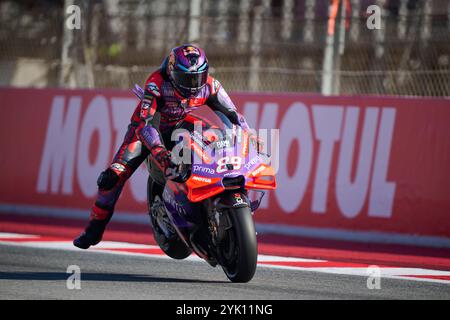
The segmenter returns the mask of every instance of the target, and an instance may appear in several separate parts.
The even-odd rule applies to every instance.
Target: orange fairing
[[[276,189],[276,184],[275,173],[272,167],[262,164],[254,170],[246,174],[247,179],[245,187],[251,189],[272,189],[270,190]]]
[[[188,199],[192,202],[198,202],[210,197],[211,197],[224,191],[224,187],[220,184],[221,178],[209,178],[201,176],[196,175],[192,175],[186,182],[186,186],[188,187]]]

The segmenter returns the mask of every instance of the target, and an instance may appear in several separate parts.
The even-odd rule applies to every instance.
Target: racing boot
[[[89,224],[81,235],[73,241],[74,245],[82,249],[86,249],[93,245],[98,244],[102,239],[105,229],[113,214],[115,204],[121,193],[125,180],[129,176],[125,166],[118,163],[113,163],[111,167],[102,172],[97,180],[97,184],[99,188],[97,199],[91,210]]]
[[[108,212],[94,205],[91,212],[91,219],[88,225],[82,234],[76,238],[73,242],[74,246],[82,249],[86,249],[97,244],[102,240],[103,234],[108,223],[112,215]]]

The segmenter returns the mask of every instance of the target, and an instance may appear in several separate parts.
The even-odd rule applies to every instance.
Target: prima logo
[[[215,170],[207,167],[203,167],[198,165],[194,165],[192,170],[194,171],[192,172],[198,172],[210,174],[214,174],[215,172]]]

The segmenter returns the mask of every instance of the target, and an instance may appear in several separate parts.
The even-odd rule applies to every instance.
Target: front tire
[[[224,239],[224,244],[222,247],[222,255],[225,261],[222,267],[229,280],[233,282],[244,283],[250,281],[255,274],[257,262],[257,242],[255,229],[250,207],[242,207],[240,208],[233,208],[228,211],[229,217],[232,223],[232,227],[228,230],[226,239]]]

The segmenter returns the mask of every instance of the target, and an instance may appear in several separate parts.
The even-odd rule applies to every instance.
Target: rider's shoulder
[[[212,76],[208,75],[207,84],[208,85],[210,89],[210,93],[214,95],[218,92],[221,86],[220,82]]]
[[[159,69],[149,75],[145,84],[145,91],[146,91],[152,94],[157,97],[161,97],[161,88],[164,81],[164,77],[163,77],[161,69]]]

